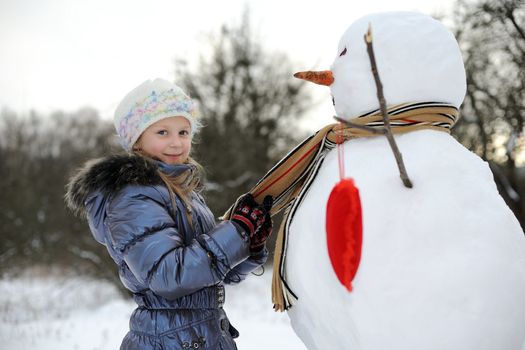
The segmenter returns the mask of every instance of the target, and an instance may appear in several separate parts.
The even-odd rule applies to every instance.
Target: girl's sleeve
[[[247,259],[233,268],[225,277],[224,282],[230,284],[235,284],[240,282],[245,279],[247,275],[265,263],[269,255],[268,251],[265,247],[264,249],[257,253],[252,255]]]
[[[198,241],[194,240],[188,245],[184,245],[184,235],[178,229],[173,219],[166,208],[159,192],[153,188],[146,190],[135,189],[119,192],[111,201],[107,210],[106,223],[114,249],[121,252],[125,262],[138,281],[146,285],[155,293],[168,299],[175,299],[192,293],[202,288],[216,284],[225,278],[230,271],[249,256],[249,242],[241,236],[231,222],[225,221],[207,233],[200,236]]]

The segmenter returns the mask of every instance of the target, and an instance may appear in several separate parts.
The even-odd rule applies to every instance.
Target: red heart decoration
[[[352,179],[347,178],[340,181],[333,189],[329,197],[327,205],[326,224],[328,251],[331,263],[339,281],[346,287],[350,293],[352,290],[352,282],[357,272],[361,258],[362,236],[362,212],[359,191],[356,187]]]

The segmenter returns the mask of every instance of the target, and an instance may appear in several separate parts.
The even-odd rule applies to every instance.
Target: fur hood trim
[[[113,155],[88,161],[72,176],[66,187],[65,201],[68,208],[74,212],[77,216],[85,217],[85,202],[92,193],[98,191],[106,195],[116,192],[128,185],[154,185],[161,184],[162,181],[158,173],[159,166],[155,162],[140,156],[131,154],[125,154],[121,155]]]

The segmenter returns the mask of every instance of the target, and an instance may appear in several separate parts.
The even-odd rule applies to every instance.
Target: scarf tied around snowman
[[[275,199],[271,212],[272,217],[284,209],[284,216],[278,231],[273,261],[272,300],[275,311],[283,311],[289,309],[298,298],[286,282],[286,254],[289,230],[290,225],[296,212],[318,172],[328,151],[336,147],[338,143],[357,138],[379,136],[373,132],[355,127],[341,126],[341,123],[334,123],[326,126],[307,138],[292,150],[264,175],[249,192],[260,202],[265,196],[270,195]],[[437,102],[424,102],[395,105],[387,109],[392,132],[397,135],[413,131],[427,129],[449,132],[459,118],[458,108],[450,104]],[[345,259],[341,268],[345,281],[341,280],[341,275],[337,273],[340,281],[351,292],[351,281],[356,274],[359,263],[361,251],[361,232],[357,233],[348,230],[340,229],[342,236],[335,240],[340,254],[345,254]],[[351,123],[380,129],[384,127],[383,117],[379,109],[351,119]],[[233,206],[221,218],[229,220]],[[361,204],[357,202],[357,210],[360,219]],[[342,240],[347,240],[346,244],[340,244]],[[328,244],[334,245],[328,238]],[[349,234],[357,237],[348,237]],[[354,207],[356,203],[350,203]],[[336,268],[332,259],[332,265]],[[347,196],[342,198],[351,198]],[[362,231],[361,227],[357,228]]]

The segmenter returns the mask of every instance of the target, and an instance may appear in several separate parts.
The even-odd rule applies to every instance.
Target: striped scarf
[[[345,141],[355,138],[377,136],[373,132],[353,127],[342,128],[338,122],[324,127],[306,139],[291,151],[272,168],[250,191],[259,202],[267,195],[271,195],[274,199],[274,204],[271,212],[272,216],[284,209],[284,217],[278,232],[273,263],[272,300],[275,311],[282,311],[292,306],[294,299],[298,299],[286,282],[285,266],[289,227],[297,210],[319,170],[327,153],[335,147],[342,133]],[[444,131],[448,133],[458,119],[458,109],[454,106],[445,103],[428,102],[424,103],[400,104],[387,109],[393,134],[398,134],[425,129]],[[361,125],[380,129],[384,127],[383,119],[380,110],[375,110],[351,120],[353,124]],[[230,218],[233,206],[223,216],[224,220]]]

